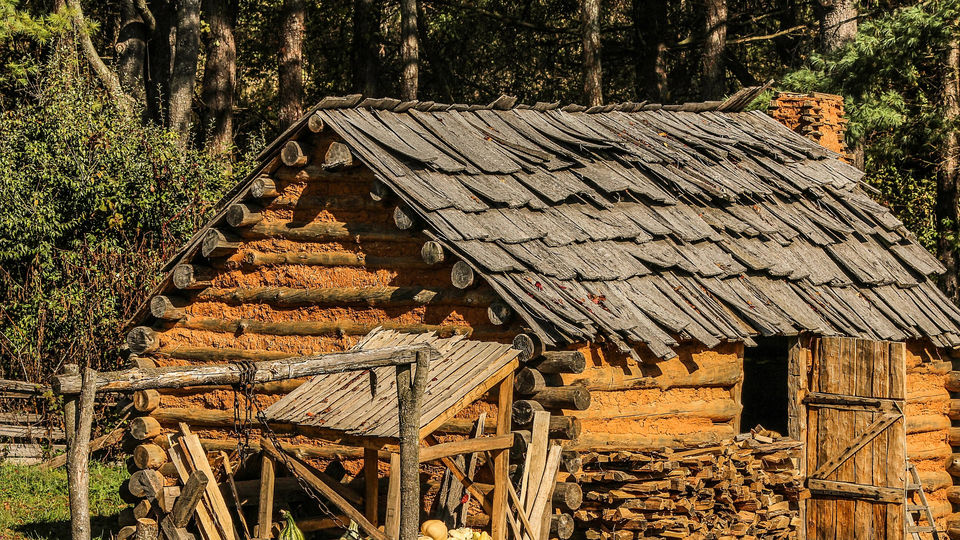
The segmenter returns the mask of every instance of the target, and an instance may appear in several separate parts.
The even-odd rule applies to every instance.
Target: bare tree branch
[[[133,99],[123,92],[118,76],[103,62],[93,44],[87,29],[82,10],[78,0],[67,0],[67,5],[71,12],[71,16],[79,38],[84,55],[90,63],[97,76],[107,89],[110,94],[114,96],[120,109],[128,113],[132,111]]]

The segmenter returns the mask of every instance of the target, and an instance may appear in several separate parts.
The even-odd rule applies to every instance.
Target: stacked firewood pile
[[[798,468],[801,444],[796,441],[755,434],[744,434],[718,445],[681,450],[668,449],[640,452],[587,453],[582,455],[583,471],[578,475],[585,501],[574,515],[576,529],[586,531],[587,540],[629,540],[647,537],[676,538],[721,538],[726,537],[793,538],[800,521],[797,502],[802,486]]]

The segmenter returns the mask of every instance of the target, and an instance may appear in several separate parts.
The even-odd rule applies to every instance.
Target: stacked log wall
[[[582,384],[590,391],[591,401],[587,410],[564,412],[581,420],[582,434],[579,440],[568,444],[569,448],[581,451],[606,450],[631,450],[686,446],[729,439],[738,432],[741,409],[740,391],[743,377],[743,344],[722,344],[711,350],[699,344],[686,343],[677,348],[678,357],[663,361],[651,355],[636,359],[613,348],[595,344],[584,344],[578,350],[586,356],[587,366],[582,374],[562,374],[564,384]]]

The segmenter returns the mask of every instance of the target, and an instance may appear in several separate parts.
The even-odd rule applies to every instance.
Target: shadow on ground
[[[32,522],[20,524],[10,528],[27,538],[49,540],[67,539],[71,537],[70,520],[65,520],[55,521]],[[104,516],[91,516],[91,538],[96,539],[108,539],[119,530],[118,521],[118,514]]]

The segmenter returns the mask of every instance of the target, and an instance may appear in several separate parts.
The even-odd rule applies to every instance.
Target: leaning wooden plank
[[[245,540],[250,540],[249,526],[243,513],[242,506],[234,479],[234,475],[229,456],[226,452],[220,450],[220,455],[223,466],[226,479],[237,513],[241,526],[241,531]]]
[[[455,526],[459,528],[465,526],[465,522],[469,509],[469,503],[471,496],[468,491],[464,496],[462,505],[457,513]],[[479,453],[468,455],[466,468],[465,472],[469,481],[473,481],[480,457]],[[473,437],[478,438],[482,436],[485,430],[486,418],[486,412],[481,412],[475,426]]]
[[[195,505],[198,528],[203,538],[207,540],[222,540],[222,537],[214,524],[208,509],[202,504]],[[181,481],[185,486],[190,479],[191,473],[184,462],[186,459],[180,446],[174,443],[173,437],[167,434],[170,460],[174,464]]]
[[[90,442],[90,453],[94,452],[117,443],[122,439],[126,429],[125,427],[119,427],[106,434],[96,438]],[[62,453],[40,464],[40,468],[44,470],[58,468],[66,464],[67,460],[67,453]]]
[[[399,540],[399,515],[400,493],[400,456],[396,453],[391,453],[390,458],[390,470],[388,484],[387,501],[384,522],[384,531],[389,540]]]
[[[210,480],[204,472],[197,470],[190,474],[181,492],[176,501],[170,514],[174,527],[184,527],[189,523],[190,519],[197,510],[203,495]]]
[[[230,540],[237,540],[234,524],[219,487],[212,483],[208,483],[206,491],[206,497],[213,511],[213,517],[225,539]],[[180,445],[185,450],[185,454],[190,456],[195,467],[207,474],[209,478],[215,478],[209,462],[197,436],[191,433],[189,427],[185,424],[181,424],[180,428],[183,435],[180,439]]]
[[[531,444],[528,451],[530,455],[529,464],[529,472],[525,473],[527,477],[526,488],[520,495],[525,507],[525,511],[529,516],[533,503],[534,495],[539,489],[540,481],[542,477],[548,451],[548,436],[550,413],[545,411],[534,412],[533,426],[531,432]]]
[[[409,346],[322,354],[318,355],[258,362],[253,365],[255,369],[250,381],[255,384],[327,374],[364,370],[384,366],[392,366],[416,362],[417,353],[430,352],[430,345],[418,344]],[[206,385],[230,385],[238,383],[243,375],[241,367],[236,364],[213,364],[196,366],[172,366],[152,368],[135,368],[122,371],[97,373],[96,392],[130,392],[138,390],[166,388],[177,388]],[[53,384],[54,391],[61,394],[79,394],[81,383],[81,376],[64,374],[54,377]]]
[[[261,460],[260,483],[260,488],[258,508],[258,518],[256,528],[254,534],[259,538],[265,538],[269,535],[273,522],[273,512],[275,488],[275,471],[276,465],[275,458],[264,453]]]
[[[263,439],[261,445],[265,452],[274,458],[281,461],[290,468],[293,473],[304,480],[347,515],[351,519],[359,524],[360,528],[368,535],[377,540],[388,540],[387,536],[366,519],[364,515],[354,507],[336,491],[318,478],[304,465],[295,457],[283,454],[275,447],[271,441]]]
[[[514,440],[514,436],[511,432],[507,434],[488,437],[482,437],[474,439],[467,439],[434,445],[420,450],[420,463],[459,455],[477,452],[507,449],[512,447]]]
[[[539,540],[540,536],[540,527],[542,523],[546,507],[550,499],[558,470],[560,461],[561,450],[560,446],[554,445],[550,449],[543,471],[542,477],[535,495],[532,501],[532,505],[528,515],[533,531],[530,537],[534,540]]]

